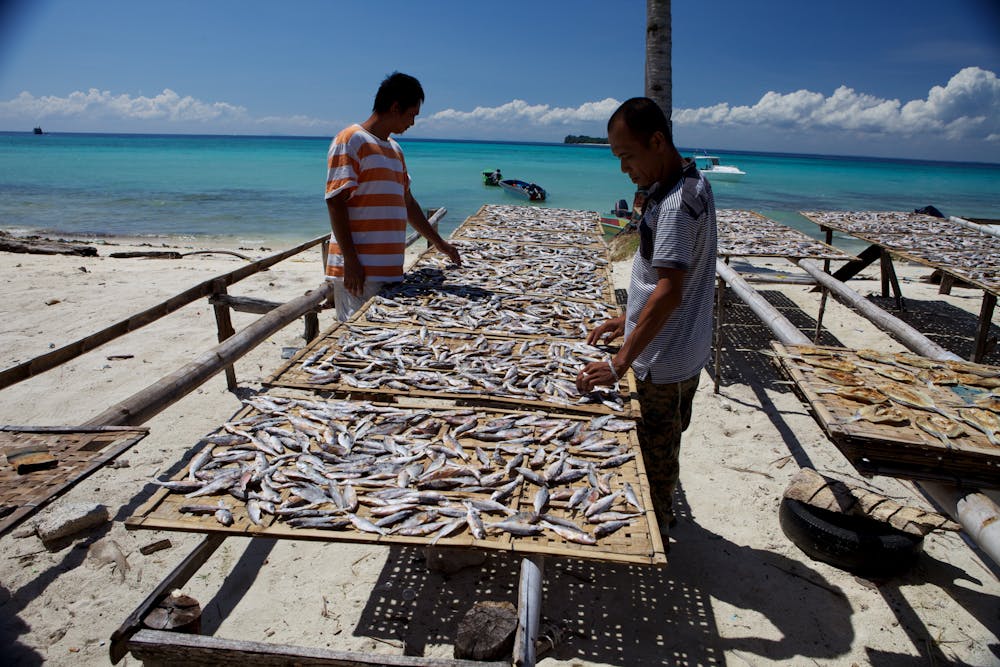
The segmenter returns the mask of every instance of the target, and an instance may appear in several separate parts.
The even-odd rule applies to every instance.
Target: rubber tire
[[[795,545],[812,558],[856,574],[886,576],[900,573],[912,566],[922,550],[923,537],[902,532],[885,523],[863,517],[853,516],[814,507],[787,497],[782,499],[779,511],[779,521],[783,532]]]

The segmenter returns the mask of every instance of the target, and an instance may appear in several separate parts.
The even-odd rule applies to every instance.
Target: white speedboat
[[[734,166],[721,164],[718,157],[710,155],[694,155],[694,159],[699,170],[711,181],[737,181],[742,179],[747,173]]]

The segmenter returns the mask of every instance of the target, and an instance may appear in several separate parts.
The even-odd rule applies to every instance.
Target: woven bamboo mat
[[[755,212],[735,209],[718,209],[717,214],[718,236],[718,255],[725,257],[783,257],[797,259],[805,258],[849,261],[857,258],[834,247],[810,237],[802,232],[776,222]]]
[[[601,251],[606,245],[605,241],[594,233],[588,232],[542,230],[535,229],[532,221],[526,219],[520,227],[499,226],[482,222],[473,217],[468,219],[451,234],[451,240],[478,242],[501,242],[509,244],[526,244],[559,247],[585,247],[597,252]]]
[[[365,464],[363,474],[342,462],[350,455],[338,457],[320,445],[323,435],[308,434],[293,422],[325,410],[329,424],[354,434],[407,424],[394,440],[400,448],[421,440],[420,449],[430,454],[426,441],[443,447],[446,432],[457,431],[460,420],[474,420],[474,426],[456,436],[469,462],[450,456],[455,465],[478,466],[485,477],[491,471],[502,473],[516,456],[527,469],[541,445],[554,455],[553,430],[592,424],[588,416],[495,409],[447,410],[340,401],[319,401],[314,396],[300,395],[303,404],[276,412],[266,405],[247,408],[216,434],[222,438],[233,432],[254,432],[253,421],[268,418],[270,428],[297,429],[308,441],[308,453],[325,458],[327,478],[342,476],[336,483],[343,493],[349,484],[360,501],[356,515],[374,522],[380,506],[374,497],[399,484],[397,474],[385,468],[394,454],[385,454]],[[666,561],[649,494],[648,484],[632,420],[614,421],[626,430],[601,430],[596,437],[628,455],[618,464],[593,470],[617,496],[608,510],[634,514],[628,525],[588,545],[568,541],[549,528],[532,537],[516,537],[507,532],[491,531],[484,539],[474,539],[466,523],[456,520],[453,534],[437,538],[436,545],[567,556],[615,562],[661,565]],[[266,513],[260,526],[253,523],[247,512],[247,503],[227,494],[191,498],[163,489],[126,521],[126,527],[285,538],[393,544],[430,545],[435,539],[434,531],[422,537],[391,532],[382,535],[361,530],[352,523],[337,529],[300,528]],[[553,496],[542,512],[557,519],[570,520],[592,535],[595,524],[588,523],[582,513],[567,511],[567,496],[590,483],[588,475],[579,479],[549,482],[548,491]],[[462,485],[435,491],[441,499],[420,508],[443,512],[463,508],[462,501],[489,498],[492,487],[483,490]],[[524,480],[505,503],[512,511],[531,511],[539,486]],[[181,506],[193,504],[216,506],[221,501],[232,514],[233,524],[225,527],[212,514],[202,515],[181,512]],[[584,450],[581,444],[566,447],[567,460],[597,466],[609,458]],[[517,437],[511,431],[495,442],[481,439],[499,420],[522,423],[517,429],[530,434]],[[294,471],[303,469],[289,451],[273,477],[294,481]],[[211,455],[218,458],[249,447],[245,437],[241,444],[215,445]],[[637,513],[621,496],[627,482],[634,491],[643,510]],[[376,447],[376,439],[358,436],[352,451]],[[561,454],[530,470],[542,475]],[[432,457],[417,457],[406,465],[429,466]],[[256,493],[251,474],[245,474],[247,493]],[[482,514],[487,527],[502,517]],[[278,491],[285,502],[294,491],[284,487]],[[332,502],[312,506],[319,509],[333,508]],[[174,479],[183,480],[189,474],[187,468]],[[488,456],[488,466],[478,457]],[[259,397],[266,402],[275,397]]]
[[[47,502],[63,493],[146,436],[148,429],[135,427],[103,427],[90,429],[74,427],[1,426],[0,431],[0,453],[4,454],[0,468],[0,535],[31,515]]]
[[[526,293],[562,298],[568,296],[578,299],[607,300],[611,294],[610,264],[606,247],[598,248],[474,241],[456,241],[452,244],[461,252],[462,266],[456,266],[435,249],[427,249],[414,261],[404,278],[404,283],[410,285],[446,286],[460,285],[496,292],[521,294]]]
[[[536,338],[540,336],[584,340],[593,328],[618,314],[612,295],[605,301],[564,298],[555,299],[550,295],[502,293],[465,286],[420,286],[401,284],[372,298],[352,317],[351,321],[368,325],[403,324],[460,332],[475,332],[513,337]]]
[[[890,355],[897,363],[880,363],[857,356],[868,352],[831,347],[789,346],[772,343],[781,366],[795,383],[797,391],[808,402],[817,421],[834,443],[859,471],[863,473],[1000,488],[1000,446],[992,444],[985,433],[959,419],[963,412],[977,406],[975,400],[988,401],[992,391],[971,381],[990,383],[989,379],[972,380],[969,374],[957,374],[969,380],[949,385],[956,373],[942,364],[937,370],[908,365],[907,361],[925,364],[931,361],[909,353]],[[919,427],[916,422],[927,423],[927,418],[939,419],[943,416],[931,409],[919,409],[895,400],[892,391],[894,385],[917,391],[932,405],[958,423],[961,434],[942,439]],[[865,391],[876,390],[890,401],[884,404],[894,409],[906,420],[902,423],[874,423],[860,412],[868,403],[833,392],[853,387]],[[975,369],[984,375],[996,373],[1000,378],[1000,368],[960,362],[967,369]],[[854,370],[839,370],[822,366],[832,361],[832,366],[842,363],[854,366]],[[937,422],[935,430],[946,430],[948,422]],[[1000,413],[990,408],[981,408],[998,417]],[[938,373],[936,383],[930,373]]]
[[[483,205],[470,219],[479,223],[503,227],[515,228],[530,222],[534,229],[540,231],[568,231],[601,234],[598,213],[591,211],[533,206],[496,205]]]
[[[395,396],[422,396],[463,401],[522,405],[526,407],[601,414],[610,413],[633,417],[639,414],[634,377],[629,372],[614,392],[603,390],[581,398],[575,387],[576,374],[585,363],[608,357],[607,353],[578,341],[539,338],[519,339],[400,326],[369,327],[345,323],[338,323],[301,350],[265,381],[264,385],[379,396],[386,401]]]

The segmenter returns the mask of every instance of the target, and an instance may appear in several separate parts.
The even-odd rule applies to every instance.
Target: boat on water
[[[718,157],[706,154],[697,154],[693,156],[697,167],[710,181],[740,181],[747,173],[732,165],[722,165]]]
[[[532,201],[543,201],[547,198],[545,190],[536,184],[516,179],[505,179],[498,182],[500,187],[506,191],[516,195],[525,197]]]
[[[33,132],[35,135],[39,135],[44,134],[42,128],[39,126],[35,126]]]
[[[488,169],[482,171],[484,185],[491,186],[499,186],[500,182],[503,178],[500,169]]]

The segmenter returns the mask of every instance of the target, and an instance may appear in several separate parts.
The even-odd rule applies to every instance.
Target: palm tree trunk
[[[672,77],[671,56],[672,44],[671,21],[671,0],[647,0],[647,26],[645,76],[645,95],[659,104],[669,123],[672,115]]]

